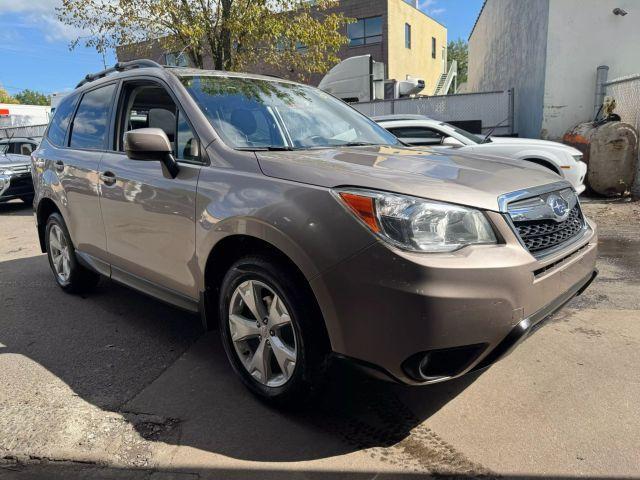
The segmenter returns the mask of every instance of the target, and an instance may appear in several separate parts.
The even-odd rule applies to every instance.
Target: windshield
[[[465,130],[459,128],[453,125],[443,122],[438,125],[446,127],[452,130],[457,134],[467,139],[474,143],[482,143],[486,138],[471,133]]]
[[[255,79],[214,76],[188,76],[180,79],[225,143],[237,149],[297,149],[360,145],[398,145],[398,141],[393,135],[339,100],[318,89],[298,84]]]

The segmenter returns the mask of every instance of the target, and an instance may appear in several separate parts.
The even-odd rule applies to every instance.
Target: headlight
[[[340,198],[359,219],[373,232],[383,240],[405,250],[416,252],[450,252],[471,244],[496,244],[496,238],[492,228],[483,213],[475,209],[397,194],[354,189],[336,191]]]
[[[571,155],[576,162],[578,162],[582,161],[583,157],[583,155],[581,154],[575,154]]]

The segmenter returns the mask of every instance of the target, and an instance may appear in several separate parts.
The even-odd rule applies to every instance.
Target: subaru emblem
[[[558,195],[552,194],[547,198],[546,202],[552,211],[555,216],[557,221],[563,221],[567,218],[569,213],[567,201]]]

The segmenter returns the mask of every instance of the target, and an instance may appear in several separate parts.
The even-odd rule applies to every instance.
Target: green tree
[[[58,19],[65,24],[93,33],[87,37],[80,37],[70,44],[72,49],[80,43],[102,52],[119,46],[134,49],[138,56],[146,56],[156,41],[166,51],[183,52],[188,56],[192,65],[202,69],[211,58],[214,68],[224,70],[240,70],[250,65],[270,65],[296,72],[303,79],[310,73],[323,72],[339,60],[335,53],[348,40],[339,31],[350,19],[329,10],[338,0],[191,0],[62,0],[62,5],[57,8]]]
[[[467,81],[468,61],[468,43],[460,38],[454,41],[449,41],[447,49],[447,57],[450,62],[456,59],[458,66],[458,79],[457,81],[458,85]]]
[[[20,102],[17,100],[13,97],[0,85],[0,103],[11,104],[17,104]]]
[[[37,105],[50,106],[50,97],[42,93],[28,89],[26,89],[21,92],[15,95],[15,98],[19,103],[27,105]]]

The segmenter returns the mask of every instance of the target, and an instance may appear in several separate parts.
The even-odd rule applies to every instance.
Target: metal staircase
[[[457,87],[457,61],[451,61],[450,67],[448,72],[441,75],[435,87],[433,95],[447,95],[451,87],[452,83],[454,83],[454,94]]]

